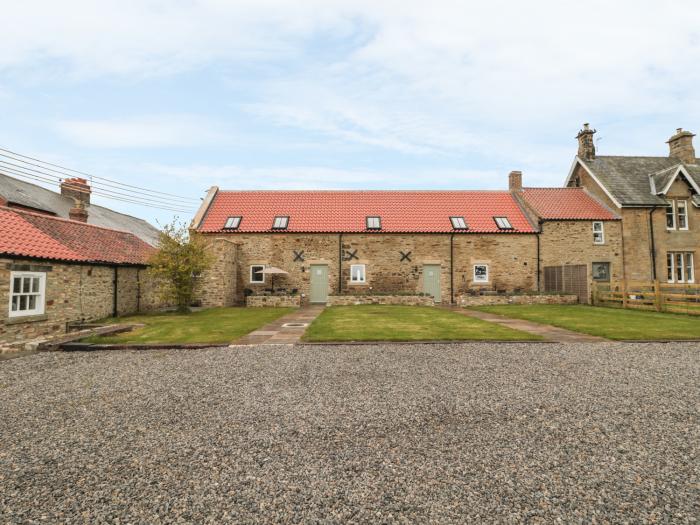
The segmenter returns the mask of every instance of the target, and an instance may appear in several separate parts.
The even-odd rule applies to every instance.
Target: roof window
[[[224,227],[224,229],[229,229],[233,230],[238,229],[241,221],[242,217],[238,216],[232,216],[227,218]]]
[[[380,217],[376,216],[369,216],[367,217],[366,218],[366,228],[372,230],[380,230],[381,228],[381,221]]]
[[[275,216],[273,224],[272,229],[279,229],[277,230],[287,229],[289,218],[288,216]]]
[[[513,227],[507,217],[493,217],[495,222],[499,229],[504,230],[511,230],[514,228]]]
[[[453,229],[458,230],[464,230],[468,229],[466,222],[464,218],[465,217],[457,216],[452,216],[454,217],[450,217],[450,219]]]

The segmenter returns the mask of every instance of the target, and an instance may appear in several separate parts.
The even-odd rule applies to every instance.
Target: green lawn
[[[645,340],[700,339],[700,317],[687,315],[651,312],[646,311],[577,305],[507,305],[503,306],[489,306],[477,308],[478,310],[555,326],[571,330],[616,340]]]
[[[125,333],[101,337],[97,336],[86,339],[83,342],[98,343],[171,343],[177,344],[194,343],[229,343],[250,332],[288,313],[293,312],[293,308],[251,308],[234,307],[230,308],[212,308],[188,314],[164,313],[129,316],[106,320],[110,323],[142,323],[147,326]]]
[[[326,308],[323,312],[310,326],[303,337],[305,341],[317,342],[330,341],[407,341],[430,340],[537,340],[542,338],[533,335],[472,318],[453,312],[433,307],[411,306],[360,305],[356,306],[337,306]]]

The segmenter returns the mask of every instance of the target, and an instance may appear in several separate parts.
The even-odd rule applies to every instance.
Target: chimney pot
[[[509,191],[522,191],[523,187],[522,182],[522,171],[511,171],[509,175]]]
[[[578,141],[578,157],[587,160],[591,160],[595,158],[595,147],[593,137],[597,130],[591,129],[589,123],[584,123],[583,128],[578,133],[576,137]]]
[[[695,135],[689,131],[685,131],[681,128],[677,128],[676,133],[667,142],[669,145],[669,157],[675,158],[686,164],[696,164],[697,161],[693,144],[693,138]]]

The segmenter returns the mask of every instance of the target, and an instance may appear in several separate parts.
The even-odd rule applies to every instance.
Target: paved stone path
[[[506,326],[510,328],[542,336],[549,341],[565,343],[596,342],[606,342],[606,339],[545,324],[537,323],[525,320],[509,318],[504,316],[475,310],[471,310],[459,307],[446,307],[455,312],[468,316]]]
[[[235,345],[283,344],[294,344],[299,341],[308,326],[324,309],[324,305],[314,305],[304,307],[290,314],[284,316],[240,338],[231,344]]]

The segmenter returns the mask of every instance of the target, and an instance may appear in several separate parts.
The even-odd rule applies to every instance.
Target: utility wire
[[[46,170],[55,172],[67,176],[73,176],[64,172],[66,171],[87,177],[91,179],[96,179],[109,182],[121,186],[129,188],[162,195],[183,200],[198,201],[198,199],[191,197],[186,197],[132,185],[124,183],[107,178],[68,168],[32,157],[27,156],[1,147],[0,151],[11,154],[13,157],[0,152],[1,156],[20,162],[36,166]],[[21,159],[27,159],[40,163],[44,165],[59,169],[65,171],[60,171],[31,163]],[[14,157],[21,157],[19,159]]]

